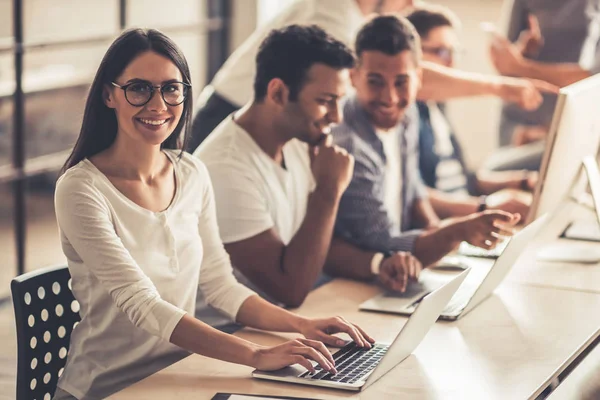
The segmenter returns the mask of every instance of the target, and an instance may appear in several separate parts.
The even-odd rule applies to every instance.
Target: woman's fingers
[[[362,335],[365,339],[371,343],[375,343],[375,340],[366,333],[362,328],[355,324],[352,324]]]
[[[302,357],[316,361],[324,370],[329,371],[333,373],[335,370],[334,365],[330,362],[327,359],[323,354],[311,347],[301,344],[299,346],[295,346],[292,350],[293,354],[297,355],[301,355]]]
[[[301,365],[306,368],[306,369],[312,373],[314,373],[315,369],[311,362],[308,359],[301,355],[298,355],[290,354],[288,358],[286,359],[289,366],[290,365],[297,364]]]
[[[354,341],[358,346],[363,347],[372,347],[367,339],[363,337],[359,330],[353,325],[341,317],[338,317],[338,322],[340,331],[348,334]]]
[[[300,338],[302,339],[298,339],[300,342],[307,346],[311,347],[315,349],[325,356],[329,362],[333,365],[335,365],[335,362],[332,355],[323,342],[315,340]]]

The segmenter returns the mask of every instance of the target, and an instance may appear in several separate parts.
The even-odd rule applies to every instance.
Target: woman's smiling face
[[[115,110],[118,126],[118,135],[126,135],[129,141],[154,145],[160,145],[171,135],[177,126],[182,115],[184,107],[184,103],[174,106],[168,104],[163,100],[159,87],[170,82],[182,82],[182,73],[171,60],[152,51],[146,51],[137,56],[114,81],[118,86],[123,86],[133,82],[145,81],[155,87],[151,99],[142,106],[134,106],[126,99],[125,91],[117,87],[111,86],[105,87],[104,96],[104,101],[107,106]]]

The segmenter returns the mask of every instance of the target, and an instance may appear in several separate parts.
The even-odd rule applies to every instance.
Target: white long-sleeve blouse
[[[176,186],[173,202],[163,212],[151,212],[125,197],[87,158],[68,170],[57,182],[55,204],[62,245],[72,277],[72,290],[80,305],[81,320],[72,333],[67,363],[58,386],[80,399],[103,398],[155,371],[159,362],[178,349],[168,341],[175,327],[186,312],[193,316],[198,285],[211,305],[234,318],[242,304],[253,292],[235,280],[229,258],[219,237],[212,186],[205,165],[187,153],[178,159],[179,151],[164,150],[174,166]]]

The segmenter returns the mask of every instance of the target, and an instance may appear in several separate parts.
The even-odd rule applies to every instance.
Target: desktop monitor
[[[582,163],[585,158],[590,156],[597,157],[600,141],[600,73],[561,89],[559,93],[557,103],[548,136],[540,171],[539,180],[534,195],[529,215],[528,222],[532,221],[544,214],[553,212],[566,200],[572,197],[576,198],[586,191],[587,183],[582,174]]]

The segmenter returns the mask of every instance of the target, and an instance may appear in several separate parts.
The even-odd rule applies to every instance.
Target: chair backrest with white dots
[[[28,273],[15,278],[11,282],[12,299],[14,307],[17,336],[18,357],[17,372],[17,400],[25,399],[50,400],[54,393],[58,379],[62,373],[65,365],[70,342],[71,332],[80,320],[78,303],[71,292],[71,279],[67,266],[56,266]]]

